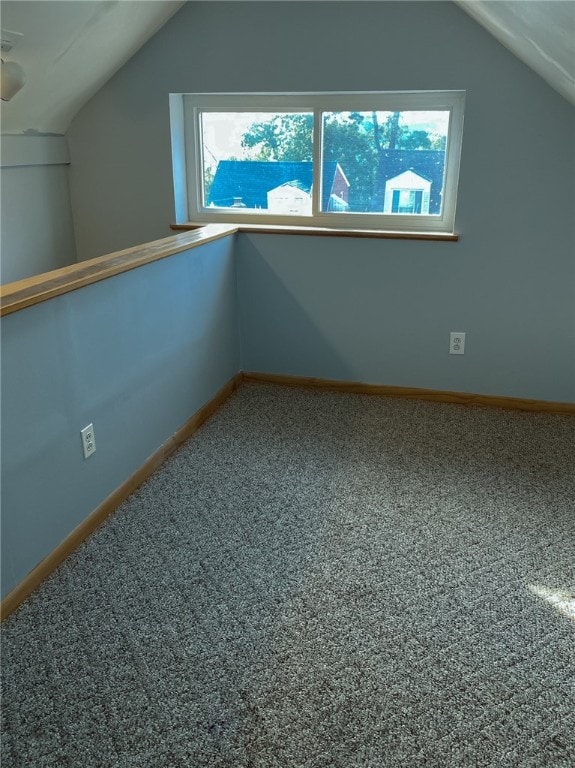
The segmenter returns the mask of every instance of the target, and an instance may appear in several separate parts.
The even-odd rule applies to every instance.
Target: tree
[[[252,124],[243,136],[241,142],[243,148],[250,149],[258,149],[254,159],[272,161],[311,161],[313,157],[313,114],[283,114],[273,116],[269,121]]]
[[[213,167],[209,166],[204,166],[204,197],[205,201],[208,201],[211,189],[215,176],[215,172]]]
[[[367,211],[373,192],[373,188],[378,161],[378,154],[372,133],[363,123],[361,116],[356,113],[331,113],[325,118],[324,129],[324,161],[335,161],[339,163],[350,184],[349,197],[350,210],[355,211]]]
[[[374,192],[381,172],[384,152],[390,149],[445,149],[445,137],[435,136],[424,130],[411,130],[401,123],[401,112],[388,113],[383,122],[377,112],[367,113],[351,112],[336,112],[326,113],[324,119],[324,161],[335,161],[339,163],[350,183],[350,210],[355,211],[370,211]],[[253,123],[244,134],[241,143],[244,148],[254,150],[253,159],[271,161],[311,161],[313,157],[313,114],[276,114],[267,121]]]

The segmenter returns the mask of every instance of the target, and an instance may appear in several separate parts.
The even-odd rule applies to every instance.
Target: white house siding
[[[312,199],[310,194],[299,188],[288,183],[271,190],[267,193],[267,205],[269,212],[287,215],[312,215]]]
[[[422,191],[422,203],[421,214],[429,214],[429,209],[431,182],[412,171],[409,170],[402,173],[397,176],[387,180],[385,187],[384,206],[383,213],[392,213],[393,192],[396,190]]]

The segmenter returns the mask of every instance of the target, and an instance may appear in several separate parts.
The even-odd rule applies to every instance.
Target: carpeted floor
[[[572,418],[244,384],[215,416],[4,624],[2,643],[3,689],[3,767],[152,768],[399,768],[429,767],[558,768],[575,765],[574,621],[575,507],[575,422]]]

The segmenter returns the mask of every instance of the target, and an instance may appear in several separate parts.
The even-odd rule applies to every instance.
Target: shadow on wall
[[[238,274],[239,316],[241,339],[241,366],[244,371],[311,377],[319,377],[351,381],[357,379],[358,373],[348,364],[309,314],[295,297],[281,277],[271,267],[251,238],[244,236],[237,239],[236,253]],[[266,318],[266,323],[261,322],[261,318]]]
[[[240,301],[239,314],[242,341],[241,358],[242,369],[246,371],[260,371],[277,374],[315,376],[346,380],[353,380],[357,374],[346,362],[317,324],[295,297],[281,277],[275,272],[249,237],[238,239],[237,262]],[[262,317],[266,317],[266,323],[261,322]]]

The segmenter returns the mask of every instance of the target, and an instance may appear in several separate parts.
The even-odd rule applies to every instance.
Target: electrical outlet
[[[450,339],[449,354],[464,354],[465,350],[465,332],[450,332]]]
[[[85,459],[89,458],[96,451],[95,436],[93,424],[89,424],[81,430],[82,443],[84,455]]]

